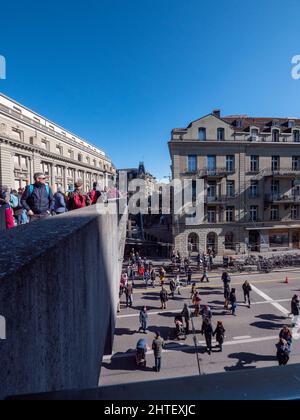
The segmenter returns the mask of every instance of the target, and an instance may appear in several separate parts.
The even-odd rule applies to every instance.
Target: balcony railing
[[[234,194],[232,195],[212,196],[206,196],[205,198],[205,202],[208,204],[213,204],[224,203],[233,200],[237,198],[238,194]]]
[[[300,203],[300,194],[269,194],[265,196],[265,201],[268,202],[280,202],[285,203],[296,202]]]
[[[267,177],[299,177],[300,179],[300,168],[298,169],[284,168],[274,169],[270,168],[272,169],[267,169],[264,171],[264,175]]]
[[[196,176],[200,178],[208,177],[213,178],[223,178],[235,173],[235,169],[231,170],[227,168],[213,169],[205,168],[200,170],[196,169],[197,170],[185,169],[182,174],[183,175],[188,176],[188,175],[192,176]]]

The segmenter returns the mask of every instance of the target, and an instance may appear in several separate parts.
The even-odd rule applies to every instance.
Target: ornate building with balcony
[[[67,190],[73,187],[76,181],[82,181],[86,191],[92,188],[93,182],[98,182],[102,189],[109,184],[110,180],[114,180],[116,171],[111,161],[103,151],[54,123],[0,93],[0,185],[6,185],[13,189],[17,189],[33,182],[33,174],[41,171],[49,176],[49,183],[55,191],[60,186]]]
[[[186,216],[174,216],[173,230],[174,246],[185,255],[191,252],[205,251],[209,248],[213,248],[220,254],[230,251],[241,253],[251,250],[261,252],[282,249],[300,249],[300,119],[288,118],[253,118],[241,115],[222,117],[219,109],[210,114],[193,122],[186,128],[173,130],[169,146],[172,163],[172,179],[203,179],[205,183],[205,218],[201,225],[191,226],[186,223]]]

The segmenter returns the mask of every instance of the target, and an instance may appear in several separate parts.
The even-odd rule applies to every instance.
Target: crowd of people
[[[157,267],[149,260],[140,256],[138,252],[131,251],[127,270],[123,272],[121,279],[118,310],[120,313],[122,295],[126,294],[126,307],[132,307],[134,288],[137,280],[142,280],[146,289],[150,285],[155,288],[159,287],[158,299],[160,300],[162,312],[167,309],[168,301],[182,295],[182,287],[191,286],[191,293],[188,298],[189,302],[184,304],[182,311],[175,316],[175,332],[177,339],[184,339],[190,334],[196,335],[193,321],[201,316],[201,333],[205,339],[207,353],[211,355],[213,347],[213,338],[215,338],[219,352],[223,351],[226,331],[222,321],[218,320],[214,326],[212,309],[207,305],[202,305],[201,288],[196,282],[192,281],[193,273],[189,262],[185,260],[185,279],[178,275],[176,277],[168,276],[168,290],[165,266]],[[292,330],[286,325],[280,332],[279,341],[276,345],[276,356],[280,366],[286,365],[289,361],[292,350],[293,336]],[[224,289],[224,309],[229,311],[232,316],[237,316],[238,300],[237,296],[238,292],[236,288],[231,287],[231,278],[228,272],[224,271],[221,278]],[[158,373],[161,368],[161,360],[164,343],[158,330],[152,348],[159,349],[154,351],[155,361],[155,369]],[[291,300],[292,327],[299,325],[300,317],[300,304],[299,299],[296,294]],[[140,326],[138,330],[139,333],[147,334],[149,316],[147,307],[143,306],[140,310],[139,319]],[[243,284],[240,291],[246,306],[251,310],[251,297],[252,287],[247,279]],[[142,346],[144,350],[143,364],[145,362],[147,349],[146,340],[139,340],[137,347],[141,356]],[[200,283],[206,279],[200,276]],[[177,264],[180,256],[176,253]]]
[[[83,183],[80,181],[76,182],[73,189],[65,192],[62,187],[58,188],[55,195],[47,182],[47,177],[42,173],[36,173],[34,176],[34,183],[18,190],[10,190],[7,186],[0,187],[0,207],[3,207],[5,212],[5,220],[6,228],[9,229],[37,220],[43,219],[52,216],[60,215],[70,211],[80,209],[91,205],[95,205],[101,196],[105,203],[107,200],[117,198],[117,190],[114,188],[106,188],[102,191],[97,183],[94,183],[92,190],[86,193],[83,189]]]

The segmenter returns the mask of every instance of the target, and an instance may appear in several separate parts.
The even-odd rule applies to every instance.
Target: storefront
[[[290,230],[273,230],[275,231],[270,231],[269,236],[269,245],[271,249],[278,248],[287,248],[290,246],[289,231]]]

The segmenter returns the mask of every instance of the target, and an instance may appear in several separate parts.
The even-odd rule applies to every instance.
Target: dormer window
[[[278,130],[273,130],[272,135],[272,142],[279,142],[280,140],[280,131]]]
[[[293,133],[293,139],[294,143],[299,143],[300,141],[300,132],[299,130],[295,130]]]
[[[198,133],[198,137],[200,141],[206,141],[206,128],[199,128]]]
[[[224,128],[218,128],[217,131],[217,140],[220,141],[224,141],[225,139],[225,132]]]
[[[294,128],[295,126],[295,121],[291,120],[289,120],[288,123],[288,128]]]

